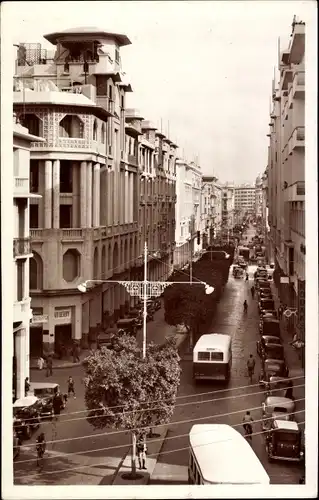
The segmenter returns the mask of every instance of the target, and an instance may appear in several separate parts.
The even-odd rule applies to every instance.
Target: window
[[[17,269],[17,301],[22,301],[24,298],[24,282],[25,274],[24,269],[26,260],[24,259],[20,259],[16,261]]]
[[[30,163],[30,192],[33,193],[38,193],[39,191],[39,161],[37,160],[31,160]]]
[[[34,228],[38,228],[39,226],[39,208],[38,204],[31,204],[29,210],[29,224],[31,229]]]
[[[209,361],[210,359],[210,352],[198,352],[198,361]]]
[[[27,128],[30,134],[37,136],[43,136],[43,122],[34,114],[29,113],[31,114],[26,114],[22,116],[20,120],[22,125]]]
[[[223,361],[223,353],[221,352],[211,352],[211,361]]]
[[[122,94],[121,99],[121,107],[123,110],[125,106],[124,101],[124,97]]]
[[[80,276],[79,275],[80,265],[80,255],[77,249],[69,249],[63,256],[63,277],[65,281],[70,282],[74,281],[76,277]]]
[[[105,138],[106,132],[105,125],[106,124],[102,123],[101,130],[101,143],[104,144],[105,142]]]
[[[69,161],[65,160],[61,160],[60,163],[60,192],[63,193],[71,193],[73,192],[72,179],[72,163]]]
[[[93,140],[96,141],[97,141],[98,126],[96,118],[94,121],[93,128]]]
[[[84,129],[84,125],[82,121],[78,116],[74,115],[67,115],[59,122],[59,137],[70,138],[83,138]]]
[[[70,228],[72,227],[72,205],[60,205],[60,227],[61,229]]]
[[[38,288],[37,284],[38,278],[37,280],[38,268],[37,263],[35,259],[36,258],[31,258],[30,261],[29,280],[29,284],[30,290],[35,290]]]

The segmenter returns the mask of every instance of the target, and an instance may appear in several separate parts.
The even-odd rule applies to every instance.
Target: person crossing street
[[[251,353],[247,362],[248,374],[248,375],[250,379],[250,383],[252,383],[253,379],[254,372],[255,366],[256,363],[254,358],[252,354]]]
[[[251,290],[252,299],[254,299],[255,292],[255,288],[254,285],[252,285]]]

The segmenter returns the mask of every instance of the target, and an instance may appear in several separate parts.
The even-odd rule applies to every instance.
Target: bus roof
[[[202,349],[206,349],[210,347],[213,347],[217,349],[226,350],[228,349],[231,342],[231,338],[230,335],[224,334],[214,333],[209,334],[205,334],[201,336],[194,347],[194,353]]]
[[[190,435],[190,444],[202,474],[203,478],[206,482],[217,484],[270,484],[270,479],[263,466],[249,444],[243,436],[231,426],[224,424],[196,424],[191,428]]]

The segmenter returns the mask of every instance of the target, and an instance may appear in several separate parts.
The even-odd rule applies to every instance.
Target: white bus
[[[188,483],[190,484],[203,485],[207,484],[232,485],[237,485],[260,484],[265,485],[270,483],[270,479],[263,466],[250,445],[244,437],[239,432],[229,425],[221,424],[197,424],[192,427],[189,436],[190,443],[189,448]]]
[[[232,356],[231,345],[231,339],[230,335],[214,333],[212,334],[206,334],[201,336],[194,347],[193,352],[193,376],[194,380],[222,380],[229,381],[231,373]]]

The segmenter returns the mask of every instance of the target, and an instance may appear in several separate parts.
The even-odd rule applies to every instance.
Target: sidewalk
[[[281,337],[284,348],[286,361],[289,369],[289,376],[296,379],[293,380],[294,388],[294,396],[296,400],[302,400],[296,402],[296,411],[303,411],[305,408],[305,372],[302,367],[302,363],[299,358],[298,351],[289,344],[292,340],[292,335],[287,330],[284,320],[281,320]],[[280,302],[277,289],[273,281],[271,287],[276,308],[278,309]],[[296,420],[299,422],[305,422],[305,413],[296,413]]]
[[[176,336],[178,346],[185,338],[185,334],[176,332],[176,327],[167,324],[164,319],[164,305],[162,300],[162,307],[154,315],[154,320],[147,323],[147,343],[153,342],[155,343],[164,342],[165,337]],[[89,353],[89,349],[81,350],[80,357],[80,362],[73,362],[71,357],[68,359],[53,359],[53,369],[63,368],[70,368],[82,365],[83,361]],[[139,329],[136,337],[139,344],[142,348],[143,333],[142,329]],[[30,363],[30,369],[34,369],[38,370],[37,363],[37,358],[31,358]],[[45,371],[44,367],[43,371]]]

